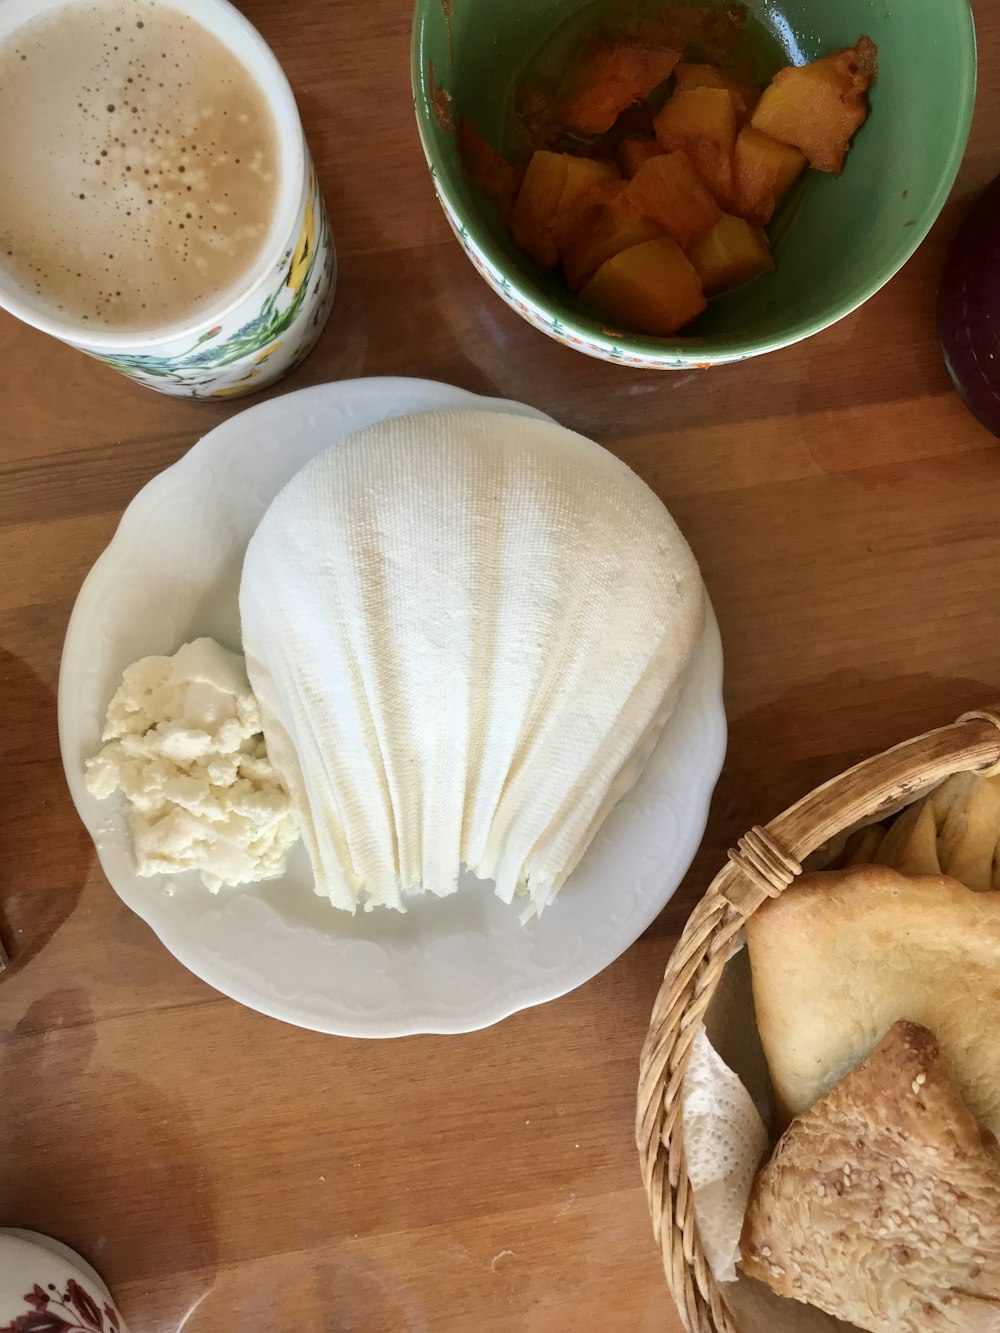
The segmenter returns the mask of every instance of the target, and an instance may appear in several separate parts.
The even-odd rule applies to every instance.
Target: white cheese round
[[[307,465],[274,500],[248,546],[240,596],[243,645],[271,759],[290,791],[315,872],[316,891],[338,907],[403,906],[404,894],[454,892],[462,864],[494,886],[504,901],[527,894],[530,911],[547,905],[578,861],[607,813],[640,773],[677,698],[681,679],[703,629],[704,593],[697,565],[682,535],[656,495],[618,459],[596,444],[555,424],[485,412],[431,412],[391,420],[348,436]]]

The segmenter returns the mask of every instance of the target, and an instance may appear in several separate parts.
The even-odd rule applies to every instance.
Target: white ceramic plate
[[[308,460],[339,438],[375,421],[414,411],[471,407],[543,418],[532,408],[417,379],[371,378],[312,387],[250,408],[218,427],[138,494],[82,587],[66,634],[59,688],[59,726],[63,760],[71,793],[113,888],[185,966],[217,989],[252,1008],[300,1026],[342,1035],[375,1037],[471,1031],[575,989],[613,961],[651,923],[675,891],[698,846],[725,750],[726,730],[721,694],[722,658],[717,624],[712,614],[680,700],[641,780],[612,813],[552,908],[526,926],[485,887],[470,880],[450,899],[415,899],[406,915],[387,911],[347,916],[313,894],[309,861],[300,844],[283,878],[255,888],[208,894],[195,875],[138,877],[123,799],[96,802],[83,785],[84,760],[98,750],[106,707],[126,665],[143,655],[174,652],[184,641],[207,634],[239,650],[238,585],[247,542],[274,495]]]

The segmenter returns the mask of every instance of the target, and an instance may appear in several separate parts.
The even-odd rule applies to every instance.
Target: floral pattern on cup
[[[74,1278],[69,1278],[62,1292],[51,1282],[45,1289],[36,1282],[32,1290],[23,1296],[26,1311],[0,1328],[0,1333],[118,1333],[121,1327],[119,1316],[109,1303],[105,1302],[102,1309]]]
[[[284,375],[311,350],[329,315],[335,290],[336,259],[329,221],[314,170],[310,165],[296,241],[284,253],[259,308],[248,320],[245,304],[241,304],[231,321],[223,321],[199,336],[194,343],[168,355],[87,353],[137,382],[164,393],[199,398],[229,398],[257,391]]]

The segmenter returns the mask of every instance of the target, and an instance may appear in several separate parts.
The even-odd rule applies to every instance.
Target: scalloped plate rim
[[[722,650],[717,623],[709,602],[705,633],[689,670],[679,703],[653,756],[670,744],[670,734],[683,724],[698,730],[699,762],[688,774],[690,802],[662,883],[640,897],[641,907],[623,920],[610,948],[598,937],[575,963],[515,979],[513,988],[504,994],[502,978],[484,998],[456,1010],[411,1009],[388,1020],[375,1014],[320,1012],[317,1006],[276,995],[231,971],[225,973],[216,958],[172,931],[162,909],[168,895],[153,888],[164,879],[117,875],[112,861],[122,852],[121,839],[106,846],[100,832],[95,803],[86,791],[74,743],[82,725],[69,697],[81,653],[92,650],[85,622],[98,591],[115,578],[127,562],[121,558],[160,495],[191,483],[206,466],[237,446],[248,431],[276,427],[310,411],[334,416],[338,429],[311,453],[347,433],[337,415],[350,410],[352,397],[369,402],[395,398],[395,410],[363,413],[365,420],[442,407],[468,407],[516,413],[552,420],[547,414],[523,404],[478,395],[438,382],[406,377],[370,377],[312,386],[256,404],[229,418],[202,437],[182,457],[149,481],[127,506],[113,536],[83,582],[66,630],[58,693],[60,747],[71,797],[93,840],[105,876],[122,901],[146,922],[170,953],[192,973],[224,995],[256,1011],[300,1027],[335,1035],[370,1038],[424,1034],[450,1035],[483,1029],[518,1012],[567,994],[609,966],[646,930],[674,894],[696,851],[705,828],[711,796],[725,757],[727,730],[722,695]],[[209,909],[223,909],[237,896],[235,892],[201,899],[206,919]],[[574,875],[547,916],[570,905]],[[443,909],[453,898],[434,902]],[[363,918],[377,923],[378,913]],[[331,931],[327,940],[343,938]]]

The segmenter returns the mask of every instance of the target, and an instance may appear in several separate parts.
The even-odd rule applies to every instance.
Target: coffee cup
[[[0,1230],[0,1333],[17,1333],[24,1329],[82,1330],[86,1333],[128,1333],[125,1321],[102,1280],[87,1262],[60,1242],[34,1232],[14,1228]]]
[[[253,27],[227,0],[0,0],[0,122],[7,126],[0,149],[0,307],[145,385],[169,394],[199,398],[235,397],[270,385],[309,352],[326,321],[334,295],[336,260],[329,224],[291,89],[274,54]]]

